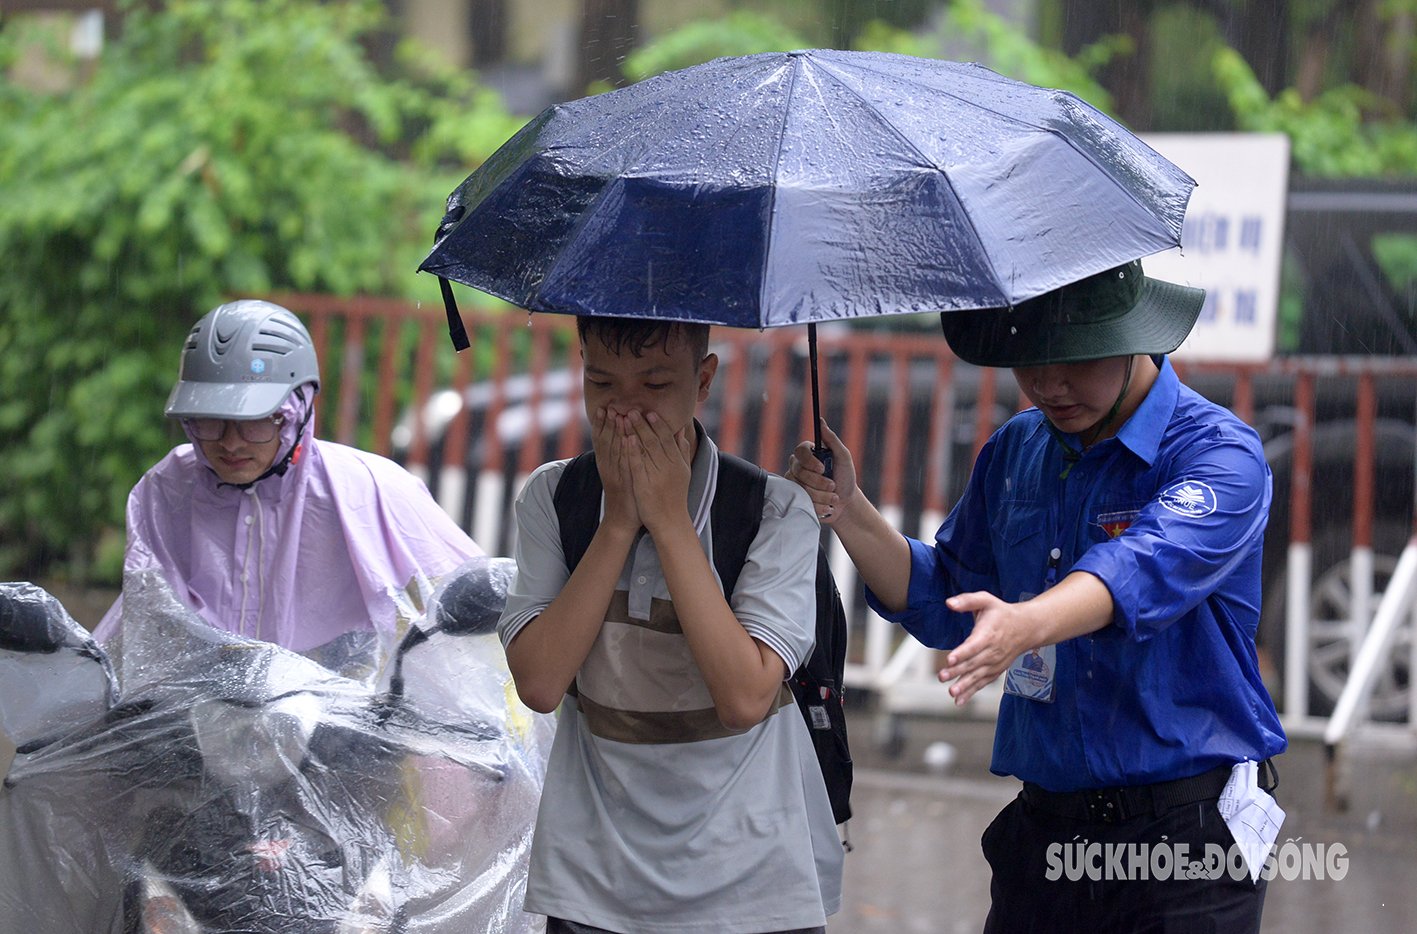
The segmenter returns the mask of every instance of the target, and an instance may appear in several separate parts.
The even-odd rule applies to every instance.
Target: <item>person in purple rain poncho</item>
[[[125,575],[158,568],[178,596],[214,627],[288,647],[343,671],[386,652],[407,621],[419,615],[437,582],[483,551],[437,505],[422,482],[388,459],[313,437],[312,416],[320,383],[318,363],[308,331],[292,312],[268,301],[244,300],[221,305],[197,321],[183,347],[179,378],[166,405],[166,416],[180,420],[190,444],[179,445],[144,475],[128,497]],[[123,601],[121,595],[94,632],[101,643],[121,632]]]

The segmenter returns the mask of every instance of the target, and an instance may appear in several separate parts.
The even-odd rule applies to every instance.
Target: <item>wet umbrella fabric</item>
[[[981,66],[882,53],[812,50],[721,59],[544,110],[453,191],[434,248],[419,267],[535,311],[664,319],[760,328],[899,313],[1006,307],[1124,262],[1177,245],[1193,180],[1114,121],[1074,96],[1008,79]],[[450,327],[461,328],[445,281]]]
[[[1192,180],[1112,120],[1072,95],[1007,79],[981,66],[889,54],[819,50],[728,58],[658,76],[618,91],[554,106],[536,117],[458,188],[448,202],[454,218],[420,267],[536,311],[671,318],[745,327],[766,327],[889,313],[1009,306],[1090,274],[1177,244]]]

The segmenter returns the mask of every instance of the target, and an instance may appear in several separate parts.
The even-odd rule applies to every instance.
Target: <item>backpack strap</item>
[[[603,491],[593,451],[584,453],[572,459],[563,470],[553,495],[553,503],[559,524],[559,532],[567,571],[572,573],[589,546],[599,523],[601,498]]]
[[[767,480],[767,473],[756,465],[730,454],[720,452],[716,492],[709,511],[713,537],[713,561],[726,597],[731,596],[751,545],[759,530]],[[571,460],[563,470],[552,496],[567,570],[573,571],[588,548],[598,526],[602,487],[593,452],[585,452]]]
[[[726,598],[731,598],[749,549],[759,530],[768,474],[759,466],[736,456],[720,451],[716,491],[710,508],[713,560]]]

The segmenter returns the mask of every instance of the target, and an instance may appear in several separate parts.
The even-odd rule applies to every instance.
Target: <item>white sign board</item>
[[[1142,136],[1145,142],[1194,178],[1198,184],[1190,200],[1182,233],[1182,247],[1142,259],[1146,275],[1206,289],[1206,302],[1196,327],[1176,354],[1183,359],[1258,362],[1269,360],[1274,354],[1289,160],[1289,139],[1284,134],[1152,134]]]

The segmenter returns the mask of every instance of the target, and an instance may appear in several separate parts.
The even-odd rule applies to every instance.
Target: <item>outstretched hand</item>
[[[815,512],[823,524],[833,524],[843,513],[859,492],[852,453],[823,419],[821,423],[823,438],[832,454],[833,477],[825,477],[823,463],[815,456],[813,443],[809,441],[800,442],[791,455],[786,476],[803,487],[812,500]]]
[[[1024,652],[1036,645],[1037,635],[1031,627],[1021,604],[1008,603],[986,592],[970,592],[949,597],[945,604],[954,612],[974,614],[974,623],[970,635],[946,656],[946,667],[940,670],[938,677],[942,683],[955,682],[948,688],[957,705],[963,705],[981,689],[995,680]]]
[[[1112,622],[1114,603],[1109,589],[1098,577],[1086,572],[1073,572],[1038,596],[1016,603],[1008,603],[985,591],[958,594],[947,599],[946,606],[955,613],[973,613],[974,622],[970,635],[946,656],[946,667],[939,672],[941,682],[954,682],[948,690],[958,705],[965,703],[979,690],[997,678],[1022,654],[1032,648],[1056,644],[1103,629]]]

